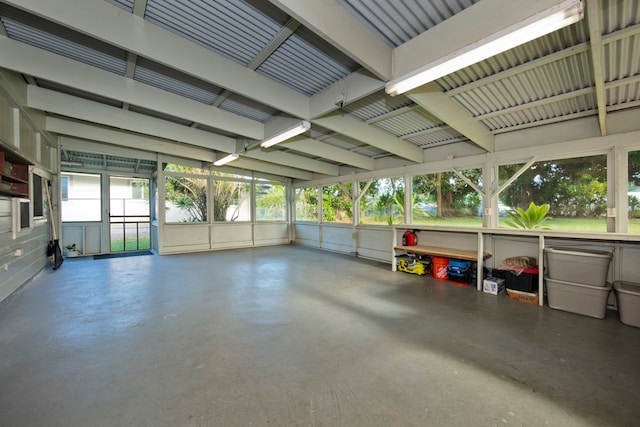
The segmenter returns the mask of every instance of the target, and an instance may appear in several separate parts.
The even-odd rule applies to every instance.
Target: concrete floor
[[[578,426],[637,426],[640,415],[640,330],[620,324],[614,311],[600,320],[526,304],[424,277],[390,271],[390,266],[306,248],[282,246],[189,255],[67,260],[58,271],[43,271],[0,311],[0,426],[19,426],[456,426],[533,425]]]

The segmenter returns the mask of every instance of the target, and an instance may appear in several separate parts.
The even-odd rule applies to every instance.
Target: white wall
[[[0,112],[0,144],[11,149],[34,164],[29,168],[48,180],[52,178],[51,158],[55,157],[57,140],[53,137],[42,133],[44,118],[43,113],[25,109],[26,86],[22,78],[9,72],[0,69]],[[46,255],[46,250],[50,237],[49,213],[45,211],[45,218],[32,223],[32,228],[22,230],[14,237],[13,227],[14,203],[13,198],[0,195],[0,302],[4,300],[48,264],[49,259]],[[57,205],[57,199],[54,192],[54,205]]]

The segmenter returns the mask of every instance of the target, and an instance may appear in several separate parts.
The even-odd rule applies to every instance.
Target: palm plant
[[[549,218],[546,216],[550,208],[550,204],[543,204],[538,206],[532,201],[526,211],[519,207],[514,210],[506,212],[510,218],[510,220],[505,221],[505,224],[513,228],[528,229],[548,229],[552,228],[544,224]]]

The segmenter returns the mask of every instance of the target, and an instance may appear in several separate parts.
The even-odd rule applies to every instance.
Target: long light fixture
[[[418,87],[466,67],[530,41],[579,21],[583,16],[583,6],[581,0],[566,0],[553,7],[467,46],[460,50],[422,67],[397,79],[390,81],[385,88],[386,93],[392,96],[398,95]]]
[[[239,158],[239,154],[232,153],[220,159],[216,160],[213,164],[216,166],[221,166],[233,161]]]
[[[300,134],[310,129],[310,121],[303,121],[296,126],[287,129],[267,139],[260,143],[260,146],[264,148],[270,147]]]

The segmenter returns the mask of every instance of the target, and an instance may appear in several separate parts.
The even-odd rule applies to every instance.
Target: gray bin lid
[[[613,286],[616,292],[620,292],[626,294],[640,296],[640,283],[627,282],[623,281],[615,281]]]
[[[611,252],[595,250],[584,249],[573,247],[549,247],[544,249],[545,253],[546,252],[576,256],[597,257],[612,258],[613,254]]]

